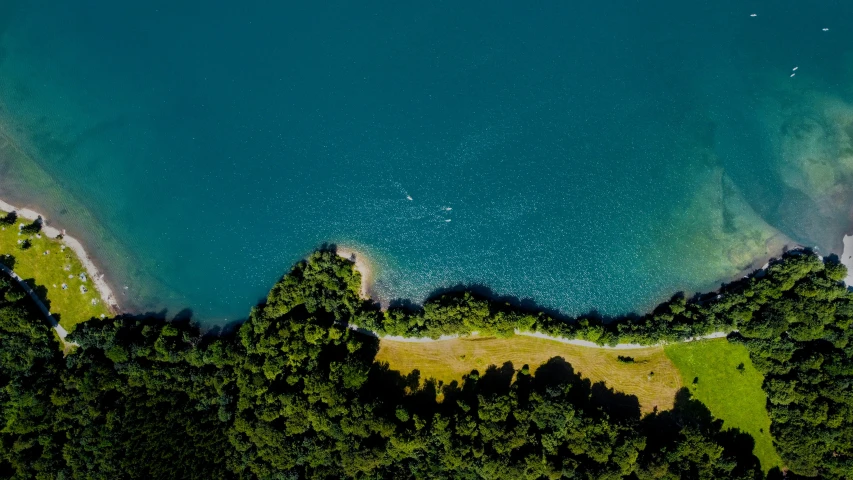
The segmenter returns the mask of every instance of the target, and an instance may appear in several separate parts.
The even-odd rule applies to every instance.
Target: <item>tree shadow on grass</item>
[[[370,387],[365,390],[371,393],[373,399],[384,405],[404,404],[409,412],[418,414],[423,418],[431,417],[434,412],[452,410],[461,402],[469,405],[476,404],[480,396],[489,398],[508,395],[513,389],[520,398],[527,398],[532,390],[547,391],[554,388],[569,386],[569,396],[574,404],[582,407],[593,417],[604,416],[631,424],[639,422],[641,413],[639,401],[636,396],[623,393],[607,387],[603,382],[594,383],[578,374],[569,362],[561,357],[554,357],[536,369],[535,374],[529,374],[530,368],[526,365],[517,370],[511,362],[506,362],[500,366],[491,365],[483,372],[473,370],[460,380],[441,385],[434,379],[430,378],[423,380],[418,369],[406,374],[391,369],[387,362],[374,363],[370,376]]]
[[[13,255],[9,254],[0,254],[0,264],[5,266],[13,271],[16,264],[16,259]]]
[[[50,302],[47,298],[48,291],[47,288],[37,283],[34,278],[29,278],[22,281],[34,291],[39,298],[45,305],[50,312],[51,307]]]
[[[534,376],[534,383],[541,388],[547,388],[552,385],[570,385],[571,389],[570,394],[577,404],[584,405],[591,410],[605,414],[611,418],[630,423],[640,420],[641,411],[639,401],[636,396],[617,391],[607,387],[604,382],[592,382],[576,373],[572,365],[561,357],[553,357],[537,369]]]
[[[593,383],[576,372],[570,363],[560,357],[554,357],[538,368],[532,376],[527,368],[516,370],[510,361],[499,367],[492,365],[482,374],[475,370],[464,376],[463,380],[439,387],[434,380],[429,379],[421,385],[420,372],[414,371],[406,375],[390,370],[387,363],[375,364],[373,376],[375,398],[392,405],[403,405],[408,412],[427,418],[440,411],[449,415],[461,405],[475,409],[481,401],[515,394],[523,405],[533,392],[547,393],[565,391],[566,386],[573,406],[584,411],[584,415],[594,418],[605,418],[630,428],[638,428],[647,439],[647,451],[664,455],[668,452],[674,452],[686,439],[685,432],[696,431],[709,438],[722,447],[722,457],[738,466],[730,474],[737,477],[759,467],[759,460],[754,456],[755,441],[751,436],[736,429],[723,429],[723,421],[713,417],[709,409],[699,401],[692,399],[689,390],[684,388],[677,392],[673,409],[668,411],[656,411],[643,417],[637,397],[609,388],[602,382]],[[770,472],[768,478],[779,478],[777,469]],[[444,397],[442,402],[437,401],[436,396]],[[646,458],[655,458],[653,453]]]
[[[693,430],[701,432],[706,436],[710,437],[723,447],[723,457],[731,459],[740,467],[731,473],[733,478],[739,478],[752,467],[760,471],[758,458],[753,454],[755,442],[751,435],[744,433],[737,429],[722,429],[724,421],[714,418],[707,406],[700,401],[692,399],[689,389],[683,387],[676,394],[673,410],[655,412],[644,417],[640,424],[640,428],[647,438],[647,450],[652,451],[674,451],[683,440],[684,433]]]
[[[612,388],[608,388],[604,382],[597,382],[592,385],[591,394],[594,403],[601,405],[604,410],[612,417],[625,420],[632,419],[639,419],[641,415],[641,408],[637,396],[618,391]]]

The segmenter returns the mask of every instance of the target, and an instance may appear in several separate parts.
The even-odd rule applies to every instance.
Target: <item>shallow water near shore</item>
[[[460,284],[480,286],[574,316],[593,309],[609,316],[646,309],[678,290],[708,289],[796,243],[839,252],[853,200],[853,6],[843,1],[719,2],[707,6],[668,1],[599,5],[435,2],[419,6],[352,4],[298,6],[249,2],[238,7],[186,1],[127,3],[98,1],[12,0],[0,6],[0,197],[41,211],[81,240],[111,280],[122,305],[138,310],[190,310],[208,325],[242,318],[292,264],[323,243],[342,244],[370,258],[378,297],[420,301],[435,290]]]

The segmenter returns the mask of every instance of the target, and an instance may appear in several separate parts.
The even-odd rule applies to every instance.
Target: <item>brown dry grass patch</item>
[[[533,371],[553,357],[561,357],[572,365],[576,373],[596,383],[603,382],[609,388],[637,397],[643,412],[652,411],[656,406],[660,411],[672,408],[675,394],[682,385],[681,377],[675,366],[665,355],[662,347],[655,347],[627,350],[608,350],[570,345],[550,340],[519,336],[503,339],[476,336],[464,338],[423,343],[398,342],[382,340],[375,360],[388,363],[390,368],[406,375],[417,369],[422,380],[430,378],[447,383],[461,380],[462,376],[476,369],[482,374],[491,365],[500,366],[509,360],[518,371],[526,363]],[[617,356],[629,356],[635,358],[635,363],[625,363],[618,361]]]

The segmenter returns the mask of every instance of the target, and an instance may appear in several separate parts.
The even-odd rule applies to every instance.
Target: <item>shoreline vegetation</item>
[[[554,332],[530,331],[523,328],[513,328],[512,332],[504,331],[496,336],[503,337],[517,335],[539,338],[576,346],[624,350],[665,346],[669,344],[709,339],[723,338],[738,330],[728,329],[701,332],[694,335],[681,335],[676,340],[663,338],[657,343],[639,342],[614,343],[612,337],[597,331],[588,336],[584,333],[580,336],[564,335]],[[75,253],[95,286],[96,291],[113,316],[123,313],[109,284],[79,241],[62,230],[49,226],[45,217],[40,213],[28,208],[20,208],[0,199],[0,212],[15,212],[19,217],[32,221],[41,221],[43,231],[47,236],[59,240]],[[374,270],[368,257],[356,249],[348,246],[333,245],[331,250],[338,256],[352,263],[352,268],[359,276],[359,299],[377,303],[383,313],[389,308],[373,296]],[[351,323],[348,328],[384,341],[417,343],[450,340],[480,335],[478,330],[415,336],[408,334],[390,334],[382,328],[375,330]],[[772,264],[790,252],[811,251],[800,246],[783,251],[777,256],[771,256],[761,268],[753,268],[758,264],[755,260],[747,269],[731,279],[730,284],[755,276],[762,276]],[[843,251],[839,259],[840,264],[844,265],[848,272],[844,280],[847,285],[853,284],[853,235],[845,235],[843,239]],[[581,314],[577,319],[582,324],[591,321]],[[684,303],[685,299],[673,297],[671,301]],[[592,319],[593,323],[601,323],[600,319]],[[549,320],[560,322],[567,318]],[[707,297],[716,291],[702,294]],[[630,317],[643,317],[631,313]],[[537,311],[539,316],[547,315]],[[442,297],[447,297],[454,294],[446,294]],[[662,302],[658,308],[666,303]]]
[[[477,337],[481,335],[503,338],[519,335],[545,339],[576,346],[625,350],[665,346],[678,343],[724,338],[739,331],[733,327],[738,322],[736,317],[703,326],[687,325],[654,334],[654,342],[645,336],[632,333],[644,329],[650,330],[650,322],[666,323],[686,311],[688,305],[699,306],[709,303],[729,304],[724,297],[744,288],[743,283],[754,284],[770,273],[776,273],[796,262],[785,260],[801,256],[807,264],[813,260],[824,263],[825,259],[808,249],[791,249],[765,263],[762,267],[752,270],[714,291],[697,294],[690,300],[678,293],[668,301],[660,303],[654,311],[643,315],[633,314],[617,318],[613,321],[582,315],[575,318],[554,318],[540,311],[532,311],[505,304],[501,308],[516,315],[504,325],[490,325],[482,332],[473,325],[431,326],[440,315],[424,312],[427,319],[417,319],[407,325],[396,317],[405,316],[405,308],[381,308],[384,319],[370,325],[348,324],[350,329],[383,341],[414,343],[435,342]],[[332,251],[338,256],[352,263],[352,270],[359,275],[359,295],[362,300],[377,302],[364,293],[371,291],[372,273],[364,255],[350,248],[333,247]],[[500,303],[466,291],[442,294],[427,300],[421,308],[426,309],[445,301],[470,308],[491,308],[481,305],[470,307],[471,302],[489,304]],[[853,276],[847,264],[853,266],[853,236],[845,236],[845,251],[838,263],[830,263],[831,275],[835,278],[841,268],[845,273],[844,277],[834,279],[845,285]],[[626,321],[637,322],[646,319],[646,326],[628,325]],[[536,324],[546,327],[544,331],[529,329]],[[618,342],[620,338],[639,339],[638,341]],[[747,287],[747,298],[754,294]],[[735,304],[743,300],[729,300]],[[418,331],[425,335],[415,335]]]
[[[63,230],[48,225],[46,217],[36,211],[26,208],[19,208],[5,201],[0,198],[0,213],[14,213],[20,218],[32,221],[41,221],[44,234],[51,238],[59,240],[75,254],[85,269],[89,278],[94,283],[95,289],[103,302],[109,309],[112,314],[118,314],[122,312],[112,288],[108,284],[104,274],[102,274],[86,251],[81,242],[69,235]]]
[[[96,264],[94,259],[78,239],[65,233],[65,229],[58,229],[47,224],[47,216],[31,208],[19,208],[0,197],[0,213],[15,211],[20,217],[33,221],[41,217],[46,233],[53,238],[63,233],[63,241],[77,256],[96,285],[96,289],[105,305],[109,306],[111,313],[116,314],[125,312],[119,305],[117,291],[110,286],[110,279]],[[766,241],[765,253],[753,259],[737,273],[721,279],[694,293],[700,293],[711,290],[718,290],[713,286],[734,282],[747,277],[757,271],[766,269],[770,262],[783,256],[788,252],[800,250],[811,250],[811,248],[797,243],[793,243],[780,232]],[[375,294],[374,283],[376,279],[375,269],[369,257],[356,248],[343,245],[332,245],[338,255],[354,263],[354,267],[362,276],[361,294],[362,299],[370,299],[380,304],[384,310],[388,307],[388,299],[379,299]],[[840,255],[840,262],[847,267],[849,273],[845,280],[848,285],[853,285],[853,235],[844,235],[842,241],[843,249]],[[388,341],[416,341],[413,339],[394,336],[385,336]],[[637,345],[628,345],[620,348],[636,348]],[[567,339],[554,337],[554,341],[564,341]],[[443,336],[442,339],[451,339],[455,336]],[[656,301],[649,306],[653,307],[661,302]],[[572,343],[579,346],[583,343]]]
[[[664,353],[664,347],[645,347],[637,349],[617,351],[582,347],[526,336],[505,338],[470,336],[450,340],[417,344],[380,340],[376,360],[380,362],[387,362],[390,368],[404,375],[418,374],[422,384],[432,380],[449,384],[454,381],[462,382],[473,369],[484,373],[491,365],[501,365],[506,362],[511,362],[515,365],[528,365],[532,375],[551,358],[559,357],[571,364],[579,376],[626,394],[636,396],[642,414],[673,409],[676,392],[688,384],[682,381],[679,372]]]
[[[362,299],[369,300],[372,298],[373,290],[374,274],[372,266],[367,257],[357,250],[343,246],[336,246],[335,251],[337,255],[353,263],[353,269],[360,273],[361,278],[360,295]]]
[[[365,255],[354,249],[349,247],[334,246],[332,249],[337,255],[353,264],[353,271],[359,273],[360,279],[359,293],[362,299],[379,303],[379,301],[371,296],[374,274],[370,264]],[[514,327],[513,334],[538,338],[576,346],[622,350],[641,349],[668,345],[666,341],[654,344],[639,343],[603,344],[581,338],[574,338],[523,330]],[[349,328],[363,334],[375,337],[383,341],[413,343],[420,343],[446,341],[479,336],[480,332],[475,330],[465,333],[457,333],[443,334],[433,337],[418,337],[399,335],[380,334],[379,332],[350,323]],[[731,331],[716,331],[678,340],[686,342],[720,338],[725,338]],[[765,270],[770,266],[770,260],[778,257],[772,257],[762,268],[746,272],[750,274]],[[749,275],[738,275],[736,279],[747,278]],[[382,306],[382,311],[387,311],[387,306]]]
[[[337,246],[316,252],[299,263],[272,288],[265,304],[256,307],[247,323],[252,323],[260,308],[264,316],[288,316],[301,301],[307,311],[327,311],[334,325],[362,334],[360,342],[375,342],[372,364],[404,376],[407,396],[429,391],[439,405],[453,396],[453,385],[466,385],[479,376],[478,369],[467,374],[466,365],[476,364],[490,372],[500,363],[525,362],[522,370],[512,369],[511,382],[518,383],[523,375],[535,376],[554,367],[548,352],[515,351],[505,345],[543,339],[582,349],[566,363],[577,380],[634,400],[629,410],[647,422],[665,412],[680,412],[691,395],[716,419],[719,435],[738,431],[752,439],[757,468],[766,473],[796,466],[800,472],[823,472],[820,462],[796,450],[801,438],[814,424],[779,427],[789,399],[779,400],[781,394],[791,396],[790,390],[778,391],[780,383],[790,383],[792,378],[778,379],[786,371],[768,367],[767,358],[780,358],[775,346],[769,349],[765,340],[781,333],[800,343],[821,338],[835,318],[784,331],[762,310],[790,292],[802,299],[814,297],[830,302],[848,295],[846,285],[853,278],[846,266],[853,264],[853,236],[845,236],[842,257],[823,258],[806,249],[789,251],[715,291],[686,298],[679,293],[647,314],[605,319],[590,315],[563,319],[465,291],[445,293],[427,300],[423,305],[385,306],[371,296],[375,273],[367,256],[351,247]],[[131,317],[121,316],[111,289],[78,240],[47,224],[39,213],[0,201],[0,211],[16,212],[19,218],[41,223],[41,233],[62,242],[77,255],[114,319],[83,321],[64,336],[61,325],[54,325],[68,355],[71,347],[86,349],[88,332],[117,321],[119,329]],[[712,344],[698,341],[715,339],[743,351],[745,362],[733,369],[712,367],[716,360],[702,352]],[[664,348],[669,352],[701,352],[693,359],[667,363],[684,377],[671,382],[662,364],[645,374],[648,353]],[[598,358],[598,367],[582,351],[588,348],[621,353],[617,360]],[[715,392],[730,385],[740,385],[739,396],[749,402],[738,408],[738,402]],[[466,358],[470,351],[482,350],[489,341],[497,345],[498,352],[487,358]],[[829,328],[831,342],[843,346],[836,330]],[[769,417],[759,417],[758,406],[767,403]],[[750,382],[741,382],[736,372],[751,372]],[[455,360],[441,357],[445,350],[460,353]],[[417,364],[417,358],[425,359],[424,379]],[[308,328],[318,319],[299,316]],[[471,347],[449,347],[458,341],[468,342]],[[108,354],[126,358],[125,348]],[[701,348],[669,349],[694,343]],[[175,327],[197,329],[196,325],[178,323]],[[297,294],[302,285],[316,285]],[[785,324],[799,321],[796,313]],[[691,372],[702,372],[689,383]],[[675,400],[667,401],[676,389]],[[696,387],[700,375],[705,381]],[[549,352],[559,350],[542,346]],[[277,298],[291,298],[283,303]]]
[[[33,221],[41,221],[43,232],[50,237],[60,240],[75,253],[95,285],[96,291],[114,316],[122,313],[112,289],[83,246],[79,241],[62,230],[49,226],[45,217],[32,209],[16,207],[0,198],[0,212],[14,212],[21,218]],[[676,343],[722,338],[738,330],[727,329],[680,337],[675,341],[664,339],[656,343],[615,343],[594,333],[591,337],[577,337],[513,328],[512,335],[533,337],[581,347],[627,350],[664,346]],[[368,257],[356,249],[346,246],[334,245],[331,250],[338,256],[352,263],[352,268],[360,277],[359,296],[362,300],[374,302],[380,305],[380,310],[384,312],[388,309],[373,294],[374,271]],[[460,333],[445,333],[429,336],[396,335],[374,330],[350,323],[349,328],[360,333],[377,338],[383,341],[417,343],[443,341],[476,337],[481,333],[476,330]],[[747,269],[731,279],[731,283],[765,273],[772,263],[790,252],[804,250],[803,246],[782,251],[780,255],[770,257],[761,268],[753,268],[759,261],[754,261]],[[853,284],[853,235],[845,235],[843,239],[843,251],[839,260],[847,269],[847,274],[843,281],[848,285]],[[587,321],[582,315],[578,317],[582,323]],[[507,331],[497,337],[509,335]],[[717,291],[704,294],[709,295]]]
[[[53,238],[62,237],[61,241],[75,253],[95,285],[96,290],[113,315],[121,313],[117,300],[103,273],[101,273],[79,241],[62,230],[49,226],[45,217],[40,213],[28,208],[20,208],[0,199],[0,212],[15,212],[19,217],[33,221],[40,220],[45,234]],[[360,275],[359,295],[361,299],[379,302],[373,295],[374,270],[367,256],[353,247],[335,245],[333,249],[335,253],[353,264],[353,270]],[[667,345],[666,341],[654,344],[640,343],[604,344],[595,340],[554,335],[541,332],[533,332],[515,328],[512,332],[517,335],[524,335],[577,346],[597,348],[626,349],[646,348]],[[409,342],[429,342],[456,339],[465,336],[476,336],[479,332],[473,331],[462,334],[456,333],[439,335],[435,338],[431,337],[414,337],[406,335],[381,334],[372,330],[351,324],[350,328],[365,334],[379,338],[384,341]],[[848,273],[853,271],[853,236],[845,236],[841,263],[848,267]],[[727,337],[730,331],[714,331],[678,340],[687,341]],[[756,270],[751,269],[738,275],[736,279],[747,278],[750,274],[767,269],[770,264],[769,260],[764,266]],[[846,279],[848,283],[853,281],[853,273],[849,273]],[[382,306],[383,312],[388,307]]]
[[[0,418],[10,421],[0,432],[0,469],[24,478],[177,478],[532,478],[685,478],[780,479],[785,473],[840,480],[853,477],[853,399],[844,388],[853,378],[853,296],[842,282],[848,271],[832,257],[821,258],[811,252],[790,252],[763,271],[723,287],[721,291],[688,299],[678,295],[642,317],[556,319],[464,292],[444,294],[418,307],[381,309],[377,303],[361,298],[362,280],[353,263],[326,249],[294,265],[236,330],[205,333],[189,321],[126,315],[80,323],[67,337],[79,346],[63,359],[52,334],[14,282],[0,282]],[[686,372],[671,409],[643,414],[637,397],[582,377],[576,366],[557,356],[541,365],[498,363],[446,383],[400,372],[376,358],[381,341],[347,328],[353,324],[387,334],[434,337],[475,332],[499,338],[514,337],[515,329],[581,338],[601,344],[670,342],[722,330],[737,331],[725,339],[681,344],[695,353],[674,357],[696,373]],[[774,465],[771,452],[756,450],[755,427],[766,433],[766,424],[744,421],[742,429],[725,427],[712,408],[726,407],[733,416],[741,394],[765,408],[770,420],[769,435],[783,465]],[[705,360],[725,350],[691,348],[714,343],[739,346],[743,359],[727,358],[728,366],[704,370]],[[731,376],[743,375],[739,394],[717,395]],[[618,363],[642,367],[647,359],[623,349]]]

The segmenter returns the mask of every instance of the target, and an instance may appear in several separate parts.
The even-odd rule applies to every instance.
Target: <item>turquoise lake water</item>
[[[610,315],[646,309],[677,291],[710,288],[796,243],[836,252],[850,224],[853,195],[853,1],[793,1],[442,2],[408,5],[403,2],[206,2],[182,0],[140,2],[5,0],[0,5],[0,197],[36,208],[84,242],[117,289],[123,306],[138,310],[190,310],[209,325],[243,317],[293,263],[324,243],[344,245],[366,253],[375,269],[377,297],[420,301],[438,289],[462,285],[482,287],[572,315],[594,310]]]

